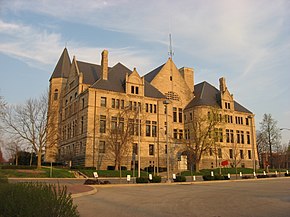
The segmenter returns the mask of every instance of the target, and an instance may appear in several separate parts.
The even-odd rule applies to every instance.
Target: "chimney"
[[[108,52],[107,50],[103,50],[102,55],[101,65],[102,71],[102,79],[104,80],[108,80]]]
[[[190,88],[191,92],[194,92],[194,72],[192,68],[183,67],[179,69],[180,74],[181,74],[189,88]]]
[[[220,92],[223,93],[225,92],[227,88],[226,85],[225,79],[226,78],[222,77],[219,79],[220,87]]]

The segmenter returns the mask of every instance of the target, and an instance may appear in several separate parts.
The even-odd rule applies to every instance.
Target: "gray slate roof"
[[[196,106],[200,106],[204,105],[209,106],[214,106],[221,107],[220,102],[220,91],[216,88],[210,84],[205,81],[194,86],[194,94],[195,96],[191,101],[185,108],[186,109],[191,108]],[[252,114],[252,112],[247,109],[238,103],[239,102],[234,101],[235,112],[236,111],[243,112]]]
[[[68,53],[67,48],[65,48],[62,53],[60,58],[54,70],[50,79],[55,78],[67,78],[70,70],[70,67],[71,63],[70,58]]]
[[[126,72],[129,75],[133,72],[125,66],[123,64],[119,63],[112,67],[109,67],[108,72],[108,80],[103,80],[101,77],[101,67],[102,66],[89,63],[78,61],[77,62],[78,67],[80,71],[81,72],[82,72],[84,76],[84,83],[87,84],[92,85],[91,87],[93,88],[100,89],[117,92],[124,93],[125,93],[125,84]],[[145,81],[145,93],[144,93],[146,97],[159,98],[165,98],[165,96],[158,90],[149,83]]]
[[[155,69],[148,73],[144,76],[145,80],[150,83],[155,77],[163,67],[165,64],[165,63]]]

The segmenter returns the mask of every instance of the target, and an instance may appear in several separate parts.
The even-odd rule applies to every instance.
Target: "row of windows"
[[[236,152],[232,149],[229,149],[228,155],[225,156],[227,156],[231,159],[244,159],[246,158],[244,150],[240,150]],[[220,148],[217,149],[217,155],[219,159],[223,158],[223,156],[222,149]],[[247,155],[248,159],[252,159],[252,152],[251,150],[247,150]],[[212,149],[209,150],[209,155],[212,156],[214,155],[214,150]]]
[[[59,150],[59,154],[61,158],[65,159],[70,160],[75,156],[83,155],[85,154],[86,144],[82,142],[78,142],[80,143],[67,145],[61,147]]]
[[[78,122],[77,120],[73,120],[73,121],[63,126],[62,131],[62,139],[64,140],[72,138],[76,136],[77,134],[78,136]],[[80,132],[81,134],[84,133],[84,118],[82,115],[80,123]]]
[[[152,104],[146,103],[145,106],[145,111],[148,113],[157,113],[157,105],[156,104]]]

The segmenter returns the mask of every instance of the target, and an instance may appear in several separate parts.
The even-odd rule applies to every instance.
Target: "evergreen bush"
[[[0,212],[2,216],[40,217],[38,216],[47,217],[79,217],[79,214],[75,205],[73,205],[73,201],[70,194],[67,194],[67,188],[53,185],[49,185],[41,183],[17,183],[15,184],[0,184]]]
[[[186,177],[181,175],[175,177],[177,178],[173,180],[175,181],[173,182],[186,182]]]
[[[142,177],[137,177],[136,179],[136,183],[148,183],[148,178]]]
[[[161,183],[161,176],[153,176],[151,181],[150,179],[150,183]]]

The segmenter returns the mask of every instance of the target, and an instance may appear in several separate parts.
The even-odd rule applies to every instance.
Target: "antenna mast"
[[[171,32],[169,35],[169,50],[168,54],[172,60],[174,53],[172,49],[172,41]]]

